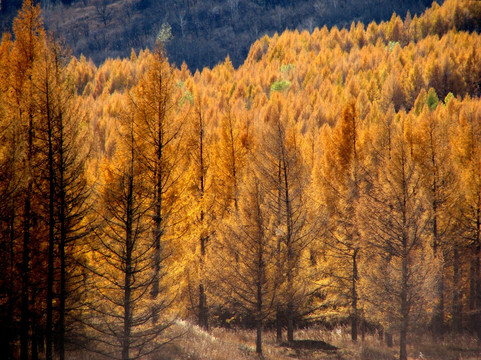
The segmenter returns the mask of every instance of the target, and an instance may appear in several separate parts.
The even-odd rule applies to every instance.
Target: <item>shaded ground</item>
[[[398,359],[398,343],[395,337],[395,347],[387,348],[377,336],[367,335],[364,341],[360,340],[355,343],[350,340],[350,333],[348,329],[340,328],[331,331],[324,329],[312,328],[296,331],[295,335],[298,340],[288,343],[277,344],[275,332],[266,332],[263,337],[263,360],[270,360],[394,360]],[[163,349],[146,360],[260,360],[255,351],[255,330],[228,330],[220,328],[213,328],[209,331],[205,331],[200,328],[185,321],[178,321],[171,330],[176,334],[183,333],[183,337],[167,345]],[[428,334],[424,336],[411,334],[408,349],[408,360],[481,360],[481,348],[476,339],[468,335],[459,335],[454,338],[446,336],[444,341],[433,342],[432,337]],[[97,355],[81,351],[68,354],[67,359],[72,360],[104,360]]]
[[[335,351],[339,348],[335,346],[320,340],[293,340],[295,341],[281,343],[280,346],[287,347],[293,349],[303,349],[316,350]]]

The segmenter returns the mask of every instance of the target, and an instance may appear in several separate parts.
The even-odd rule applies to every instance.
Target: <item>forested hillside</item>
[[[315,27],[328,26],[349,26],[352,21],[366,22],[388,20],[394,11],[403,17],[409,10],[412,15],[422,13],[426,7],[431,5],[432,0],[411,0],[405,1],[381,0],[319,0],[315,1],[297,0],[293,1],[277,0],[230,0],[226,1],[206,0],[188,0],[176,1],[156,0],[40,0],[46,28],[63,38],[76,56],[84,55],[88,58],[92,58],[97,65],[109,58],[129,56],[132,47],[136,52],[146,48],[153,48],[155,40],[161,29],[169,29],[172,36],[166,46],[169,59],[179,66],[185,61],[191,70],[201,69],[205,66],[211,67],[223,61],[228,53],[235,67],[243,63],[252,43],[265,34],[272,35],[276,32],[280,33],[286,29],[295,29],[312,31]],[[11,20],[21,6],[22,0],[3,0],[0,12],[0,30],[9,31],[11,27]]]
[[[292,345],[300,329],[308,325],[329,328],[348,327],[352,342],[363,342],[368,334],[379,333],[403,360],[423,333],[432,335],[434,346],[445,346],[441,339],[455,339],[450,350],[481,340],[481,36],[475,31],[481,22],[481,3],[467,0],[448,0],[441,6],[435,4],[422,15],[403,18],[394,15],[386,22],[287,32],[255,41],[244,63],[236,70],[229,58],[217,66],[191,73],[185,64],[180,69],[170,65],[161,40],[151,50],[133,51],[128,59],[110,59],[98,66],[84,57],[70,57],[64,47],[44,30],[40,8],[26,0],[13,25],[13,37],[4,33],[0,47],[0,265],[5,273],[0,279],[0,353],[14,359],[65,359],[86,351],[122,360],[159,356],[168,343],[188,343],[178,325],[193,322],[205,330],[220,327],[253,330],[256,335],[255,353],[263,353],[263,334],[268,331]],[[338,359],[370,358],[338,351]]]

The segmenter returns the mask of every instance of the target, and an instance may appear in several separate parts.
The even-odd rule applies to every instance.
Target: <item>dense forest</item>
[[[244,63],[236,70],[228,56],[222,64],[191,73],[185,64],[178,69],[169,63],[162,38],[152,50],[132,51],[129,58],[108,59],[98,67],[84,56],[74,57],[44,29],[40,7],[27,0],[13,22],[13,35],[4,33],[0,46],[0,251],[0,351],[8,359],[64,359],[81,350],[121,360],[152,357],[170,343],[184,340],[177,324],[187,320],[207,330],[218,327],[255,330],[256,353],[263,353],[263,333],[273,331],[279,342],[296,340],[296,332],[307,326],[348,327],[353,342],[362,341],[368,333],[378,333],[390,346],[397,345],[399,360],[407,360],[409,346],[420,334],[431,333],[435,342],[452,335],[481,339],[481,56],[481,36],[475,31],[481,22],[481,2],[465,0],[446,0],[442,6],[435,3],[421,16],[392,17],[388,22],[354,23],[348,28],[316,28],[311,32],[289,31],[255,41]]]
[[[388,20],[394,11],[403,17],[409,10],[412,15],[422,13],[426,7],[431,5],[432,0],[368,0],[319,0],[315,1],[299,0],[294,1],[278,0],[230,0],[226,1],[198,0],[167,1],[162,0],[40,0],[46,28],[59,36],[65,37],[66,42],[78,58],[82,54],[91,59],[98,65],[108,58],[128,57],[132,48],[137,52],[148,47],[153,49],[156,38],[161,30],[168,29],[170,34],[170,41],[165,44],[169,60],[179,66],[185,61],[191,70],[201,69],[206,66],[212,67],[223,61],[228,53],[236,69],[245,60],[251,44],[264,35],[273,35],[286,29],[311,30],[324,25],[348,27],[352,21],[364,22]],[[22,0],[2,0],[2,7],[0,11],[0,30],[7,31],[11,30],[11,22],[17,11],[21,6]]]

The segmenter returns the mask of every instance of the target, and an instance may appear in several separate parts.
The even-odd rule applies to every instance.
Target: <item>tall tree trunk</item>
[[[401,318],[400,341],[400,351],[399,360],[407,360],[407,338],[409,309],[408,300],[408,270],[407,239],[407,235],[403,235],[403,242],[404,250],[403,248],[402,268],[402,272],[401,305]]]
[[[358,271],[357,261],[358,249],[354,249],[352,256],[352,264],[353,268],[352,271],[352,287],[351,291],[352,303],[351,328],[351,337],[352,341],[357,341],[358,333],[358,309],[357,305],[358,297],[357,289]]]
[[[31,201],[32,185],[30,181],[27,187],[27,192],[24,205],[23,224],[23,250],[21,272],[22,285],[21,304],[20,344],[20,356],[21,360],[28,360],[29,336],[30,319],[29,304],[30,280],[29,276],[30,268],[30,256],[31,206]]]
[[[288,342],[293,342],[294,340],[294,309],[293,302],[294,301],[290,300],[287,305],[287,338]]]
[[[433,319],[432,317],[433,334],[434,338],[443,337],[444,329],[444,257],[439,256],[439,252],[440,241],[438,233],[438,216],[437,187],[437,171],[436,173],[437,166],[434,154],[433,152],[432,159],[432,163],[434,171],[433,175],[432,194],[433,198],[432,205],[433,218],[432,223],[432,227],[433,245],[432,243],[434,257],[440,260],[439,268],[440,267],[436,280],[437,284],[437,303],[434,310]]]
[[[276,321],[276,342],[281,344],[283,336],[282,335],[282,315],[281,317],[282,311],[280,305],[277,305],[276,312],[276,318],[275,323]]]
[[[8,313],[13,314],[15,306],[14,293],[14,287],[15,279],[14,281],[15,263],[15,250],[14,246],[15,242],[15,223],[16,219],[15,212],[15,201],[16,200],[12,199],[11,204],[9,220],[9,278],[8,301]],[[14,346],[13,342],[14,338],[14,321],[13,316],[8,316],[7,332],[5,341],[6,349],[6,358],[9,360],[13,360],[13,350]]]
[[[258,319],[257,321],[256,328],[256,353],[262,355],[262,326],[262,320]]]
[[[65,360],[65,336],[66,328],[65,321],[67,288],[66,290],[66,252],[67,232],[66,205],[65,172],[66,169],[65,164],[64,148],[63,119],[61,116],[60,128],[59,149],[59,162],[60,166],[59,177],[60,216],[59,214],[60,232],[59,254],[60,260],[60,282],[59,305],[58,344],[58,351],[60,360]]]
[[[402,360],[407,360],[407,324],[404,323],[404,319],[403,322],[403,324],[401,325],[400,338],[400,350],[399,359]]]
[[[161,253],[162,222],[162,170],[161,165],[163,153],[163,137],[161,125],[161,121],[159,118],[159,130],[158,137],[156,166],[154,175],[156,179],[155,187],[154,214],[154,277],[153,286],[151,294],[154,299],[157,298],[159,291],[160,271]],[[157,316],[155,313],[153,317],[155,323],[157,320]]]
[[[257,286],[257,295],[256,293],[257,306],[256,333],[256,354],[262,354],[262,330],[263,326],[262,311],[263,303],[262,284],[263,262],[262,253],[259,259],[258,277]]]
[[[481,316],[478,312],[481,312],[481,271],[480,267],[481,247],[481,209],[478,209],[476,215],[475,235],[472,246],[472,257],[470,267],[470,279],[469,298],[470,320],[470,330],[479,335],[481,340],[481,324],[479,324]]]
[[[200,239],[201,257],[201,269],[199,289],[199,303],[198,308],[199,306],[198,322],[201,327],[207,330],[208,328],[208,316],[207,297],[205,289],[205,286],[203,282],[204,278],[204,266],[206,251],[206,239],[202,234]],[[201,221],[203,221],[203,211],[201,211]]]
[[[452,302],[453,310],[452,308],[453,316],[452,325],[452,329],[454,333],[460,333],[462,328],[462,305],[460,299],[460,274],[459,270],[460,264],[459,251],[456,244],[453,250],[453,297]]]
[[[129,182],[127,202],[126,227],[125,262],[124,287],[124,318],[122,342],[122,360],[129,360],[130,358],[129,351],[130,353],[131,333],[131,326],[132,310],[131,306],[132,276],[132,246],[133,248],[132,240],[133,218],[133,165],[131,169],[132,172],[129,176]],[[133,157],[131,161],[133,162]]]
[[[47,112],[46,116],[48,136],[48,172],[49,194],[49,200],[48,205],[49,211],[48,226],[49,230],[48,239],[48,259],[47,282],[47,300],[46,329],[46,360],[52,360],[53,356],[52,352],[53,350],[53,294],[54,272],[54,249],[55,243],[54,239],[55,235],[55,211],[54,197],[55,193],[53,148],[52,137],[52,121],[50,113],[49,90],[48,82],[47,80],[46,89],[46,108]]]
[[[475,320],[474,318],[475,326],[475,330],[479,340],[481,341],[481,258],[481,204],[480,202],[476,215],[476,229],[475,252],[475,310]]]
[[[206,166],[204,162],[204,151],[205,153],[204,144],[204,123],[201,111],[198,109],[199,125],[199,175],[200,197],[201,203],[200,216],[200,220],[202,232],[200,236],[200,270],[199,301],[199,325],[205,329],[208,329],[208,319],[207,296],[204,283],[204,269],[206,253],[206,249],[209,236],[203,233],[205,218],[205,214],[202,202],[205,196]]]
[[[207,299],[205,291],[204,284],[200,283],[202,284],[199,284],[199,313],[198,318],[199,326],[207,330],[208,328],[208,318]]]

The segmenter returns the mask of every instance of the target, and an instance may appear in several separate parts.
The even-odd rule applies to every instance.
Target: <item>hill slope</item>
[[[64,37],[76,56],[83,54],[98,63],[109,57],[124,57],[129,55],[131,47],[137,51],[147,47],[151,48],[162,24],[168,24],[171,28],[173,39],[167,46],[169,59],[179,66],[184,60],[192,70],[207,66],[211,67],[229,55],[235,66],[241,65],[246,56],[250,45],[265,34],[272,35],[285,29],[305,29],[312,31],[315,27],[330,26],[350,26],[351,21],[361,21],[365,23],[389,19],[393,11],[404,16],[408,10],[413,14],[421,12],[431,4],[431,0],[411,0],[407,1],[379,0],[360,1],[356,0],[308,1],[304,0],[288,1],[239,0],[220,1],[206,0],[161,1],[141,0],[70,0],[58,1],[44,0],[42,6],[46,27]],[[10,22],[21,2],[16,0],[4,0],[0,25],[5,30],[10,28]]]

